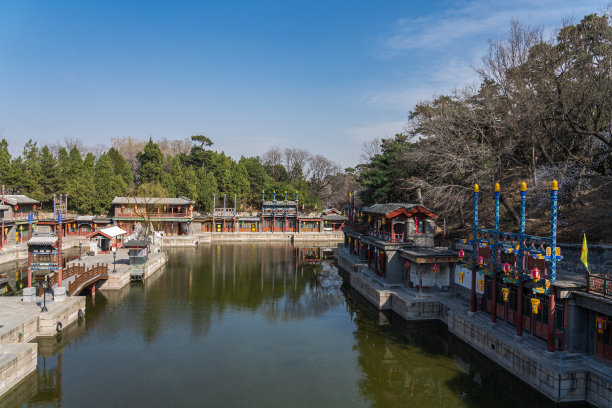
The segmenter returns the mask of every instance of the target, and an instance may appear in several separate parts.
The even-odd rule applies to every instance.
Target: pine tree
[[[137,154],[137,159],[140,165],[140,183],[161,183],[164,172],[163,161],[163,154],[160,149],[159,146],[150,139],[144,149],[144,151]]]
[[[134,182],[134,175],[132,169],[130,165],[119,152],[116,148],[112,147],[107,153],[109,157],[112,162],[115,173],[121,176],[124,182],[128,188],[132,186]]]
[[[51,198],[52,194],[58,192],[58,188],[60,185],[60,176],[58,162],[46,145],[41,149],[40,158],[40,162],[43,175],[41,181],[41,185],[44,197],[44,201],[47,201]]]
[[[111,159],[109,155],[105,153],[98,158],[94,170],[94,175],[93,179],[96,199],[95,202],[95,211],[99,213],[107,212],[110,208],[110,203],[115,196],[123,196],[127,190],[127,187],[121,175],[116,173]]]
[[[41,184],[42,174],[39,150],[35,141],[34,143],[31,139],[24,145],[23,156],[24,188],[29,196],[37,200],[44,200],[43,188]]]
[[[197,185],[197,203],[201,211],[212,211],[213,203],[213,194],[217,193],[217,181],[212,172],[208,171],[204,168],[199,168],[196,174],[198,182]]]
[[[3,185],[8,186],[11,178],[12,177],[11,172],[11,155],[8,149],[8,143],[4,138],[0,143],[0,183]]]

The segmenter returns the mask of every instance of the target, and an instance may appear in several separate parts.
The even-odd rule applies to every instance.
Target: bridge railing
[[[68,295],[73,296],[79,292],[88,284],[104,278],[108,278],[108,264],[100,264],[98,263],[82,273],[77,276],[74,281],[69,283],[68,291]]]

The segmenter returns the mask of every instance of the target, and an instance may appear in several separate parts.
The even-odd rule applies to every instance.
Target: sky
[[[418,103],[479,82],[473,67],[478,66],[491,41],[506,38],[512,19],[552,32],[565,18],[577,23],[585,14],[604,11],[605,2],[588,0],[490,1],[357,1],[353,0],[203,1],[57,1],[0,0],[0,137],[8,140],[12,155],[18,155],[29,138],[41,145],[62,143],[67,139],[80,138],[85,145],[110,144],[112,137],[183,139],[201,133],[214,140],[214,148],[233,157],[261,155],[272,146],[304,148],[316,154],[322,154],[346,168],[358,164],[362,144],[370,139],[392,137],[403,130],[410,110]]]

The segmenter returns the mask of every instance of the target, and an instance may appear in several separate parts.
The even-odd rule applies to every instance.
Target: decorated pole
[[[61,212],[58,215],[58,225],[59,229],[58,240],[58,257],[57,261],[58,265],[58,287],[62,287],[62,252],[62,235],[63,237],[62,228],[62,218],[63,216]]]
[[[497,311],[497,280],[496,276],[497,256],[498,232],[499,232],[500,200],[500,187],[499,183],[496,183],[494,189],[495,210],[494,211],[494,244],[492,250],[493,267],[492,268],[492,284],[491,288],[492,294],[491,323],[496,323]]]
[[[478,184],[474,184],[474,191],[473,195],[474,199],[473,222],[473,232],[472,241],[473,247],[472,268],[471,291],[470,311],[475,314],[476,310],[476,273],[477,269],[478,247],[478,242],[476,234],[478,226],[478,206],[479,188]]]
[[[299,195],[297,190],[295,194],[296,196],[296,217],[295,221],[296,223],[295,227],[295,231],[299,233],[300,231],[300,227],[299,208]]]
[[[550,295],[548,315],[548,352],[554,352],[554,330],[556,313],[555,296],[555,289],[553,285],[556,281],[556,266],[557,258],[556,253],[557,219],[558,182],[554,179],[551,184],[551,251],[550,284],[551,282],[550,291]]]
[[[525,229],[526,198],[526,191],[527,189],[526,184],[523,180],[520,187],[520,212],[519,235],[519,249],[516,254],[517,261],[520,265],[515,264],[515,268],[519,269],[518,277],[519,283],[517,301],[517,313],[519,317],[516,320],[516,336],[522,336],[523,322],[522,315],[523,317],[523,280],[522,275],[524,268],[524,257],[523,253]]]

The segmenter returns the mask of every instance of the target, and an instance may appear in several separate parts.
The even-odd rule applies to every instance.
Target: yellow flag
[[[584,233],[582,247],[580,259],[581,261],[584,265],[588,272],[589,269],[588,264],[588,252],[586,236]]]

